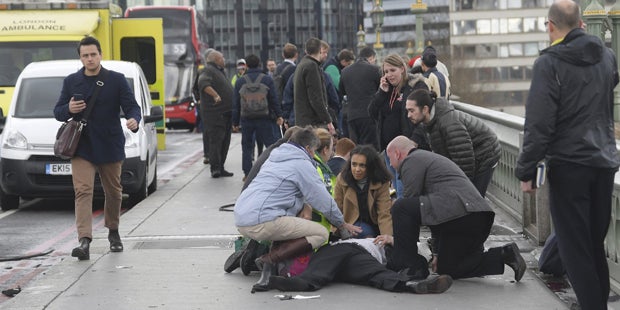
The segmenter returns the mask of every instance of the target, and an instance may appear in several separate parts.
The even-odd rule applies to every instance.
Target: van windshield
[[[23,79],[18,92],[14,116],[20,118],[54,118],[53,111],[61,91],[64,77],[44,77],[40,78],[31,78]],[[133,92],[133,78],[127,78],[128,82]],[[121,109],[121,117],[124,116]]]
[[[0,86],[14,86],[20,73],[29,63],[37,61],[71,59],[78,59],[77,48],[78,42],[74,41],[52,42],[36,41],[38,42],[0,42]]]

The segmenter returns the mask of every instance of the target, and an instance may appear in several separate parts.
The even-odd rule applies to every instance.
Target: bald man
[[[386,149],[391,164],[400,174],[404,189],[404,197],[395,201],[392,210],[394,246],[390,262],[392,270],[400,270],[406,268],[422,270],[426,261],[418,252],[417,245],[421,225],[429,226],[436,241],[433,248],[436,259],[432,262],[436,273],[449,275],[455,279],[500,274],[504,274],[504,265],[512,267],[516,281],[520,281],[527,267],[516,244],[512,243],[484,251],[484,244],[490,232],[494,218],[494,213],[486,201],[460,168],[448,158],[431,152],[417,149],[415,143],[404,136],[398,136],[389,143]]]

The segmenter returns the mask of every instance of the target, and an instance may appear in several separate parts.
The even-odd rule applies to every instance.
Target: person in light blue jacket
[[[329,233],[321,224],[297,216],[302,210],[305,204],[322,213],[332,225],[338,228],[342,235],[357,234],[362,229],[344,222],[343,216],[336,203],[325,187],[313,163],[312,157],[319,144],[319,140],[311,127],[307,127],[294,134],[288,142],[273,150],[255,178],[237,199],[234,210],[236,227],[241,234],[252,239],[262,241],[275,241],[270,252],[258,258],[255,263],[263,270],[261,278],[253,287],[253,291],[263,291],[269,289],[268,281],[275,264],[317,248],[327,241]]]

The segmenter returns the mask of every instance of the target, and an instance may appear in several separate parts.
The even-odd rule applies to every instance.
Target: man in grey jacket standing
[[[515,171],[524,192],[533,192],[532,181],[536,177],[537,163],[543,159],[547,160],[550,201],[550,209],[557,238],[560,256],[582,309],[606,309],[610,288],[608,264],[604,244],[611,218],[614,177],[620,164],[614,134],[614,89],[619,80],[616,57],[600,38],[588,34],[583,30],[579,4],[568,0],[557,0],[550,7],[546,24],[551,46],[543,50],[534,65],[531,85],[526,107],[523,147]]]
[[[410,268],[409,273],[422,274],[426,269],[426,259],[418,253],[417,244],[419,237],[420,225],[428,225],[436,241],[433,247],[436,259],[432,261],[437,273],[450,275],[454,279],[484,276],[504,273],[504,264],[514,269],[515,281],[520,281],[527,267],[516,244],[512,243],[484,251],[484,244],[490,232],[494,218],[494,213],[486,201],[478,192],[459,167],[452,161],[441,155],[417,149],[415,143],[404,136],[398,136],[389,143],[386,150],[392,166],[399,171],[405,189],[404,198],[396,200],[392,208],[394,246],[389,268],[396,270]]]
[[[297,126],[304,126],[311,125],[315,127],[323,127],[329,130],[332,135],[336,133],[328,109],[327,93],[325,85],[325,78],[321,66],[321,40],[315,38],[311,38],[306,41],[305,46],[306,54],[297,66],[293,79],[294,87],[294,100],[295,122]]]

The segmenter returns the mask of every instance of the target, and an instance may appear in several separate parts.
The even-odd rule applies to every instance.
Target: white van
[[[54,155],[53,147],[57,130],[62,123],[54,118],[53,110],[58,99],[64,78],[80,69],[82,65],[79,60],[62,60],[56,61],[33,62],[24,69],[18,79],[2,135],[0,153],[0,206],[2,210],[19,208],[20,198],[40,198],[73,197],[74,193],[72,182],[70,161],[60,159]],[[123,164],[121,178],[124,193],[129,195],[128,204],[132,206],[142,200],[157,188],[157,142],[155,122],[163,119],[163,112],[160,106],[152,106],[148,84],[140,67],[136,63],[120,61],[102,61],[102,66],[111,70],[123,73],[134,91],[136,100],[141,107],[142,119],[137,133],[133,133],[125,127],[125,121],[121,121],[126,139],[125,148],[126,159]],[[94,187],[96,195],[102,195],[102,188],[98,176]]]

